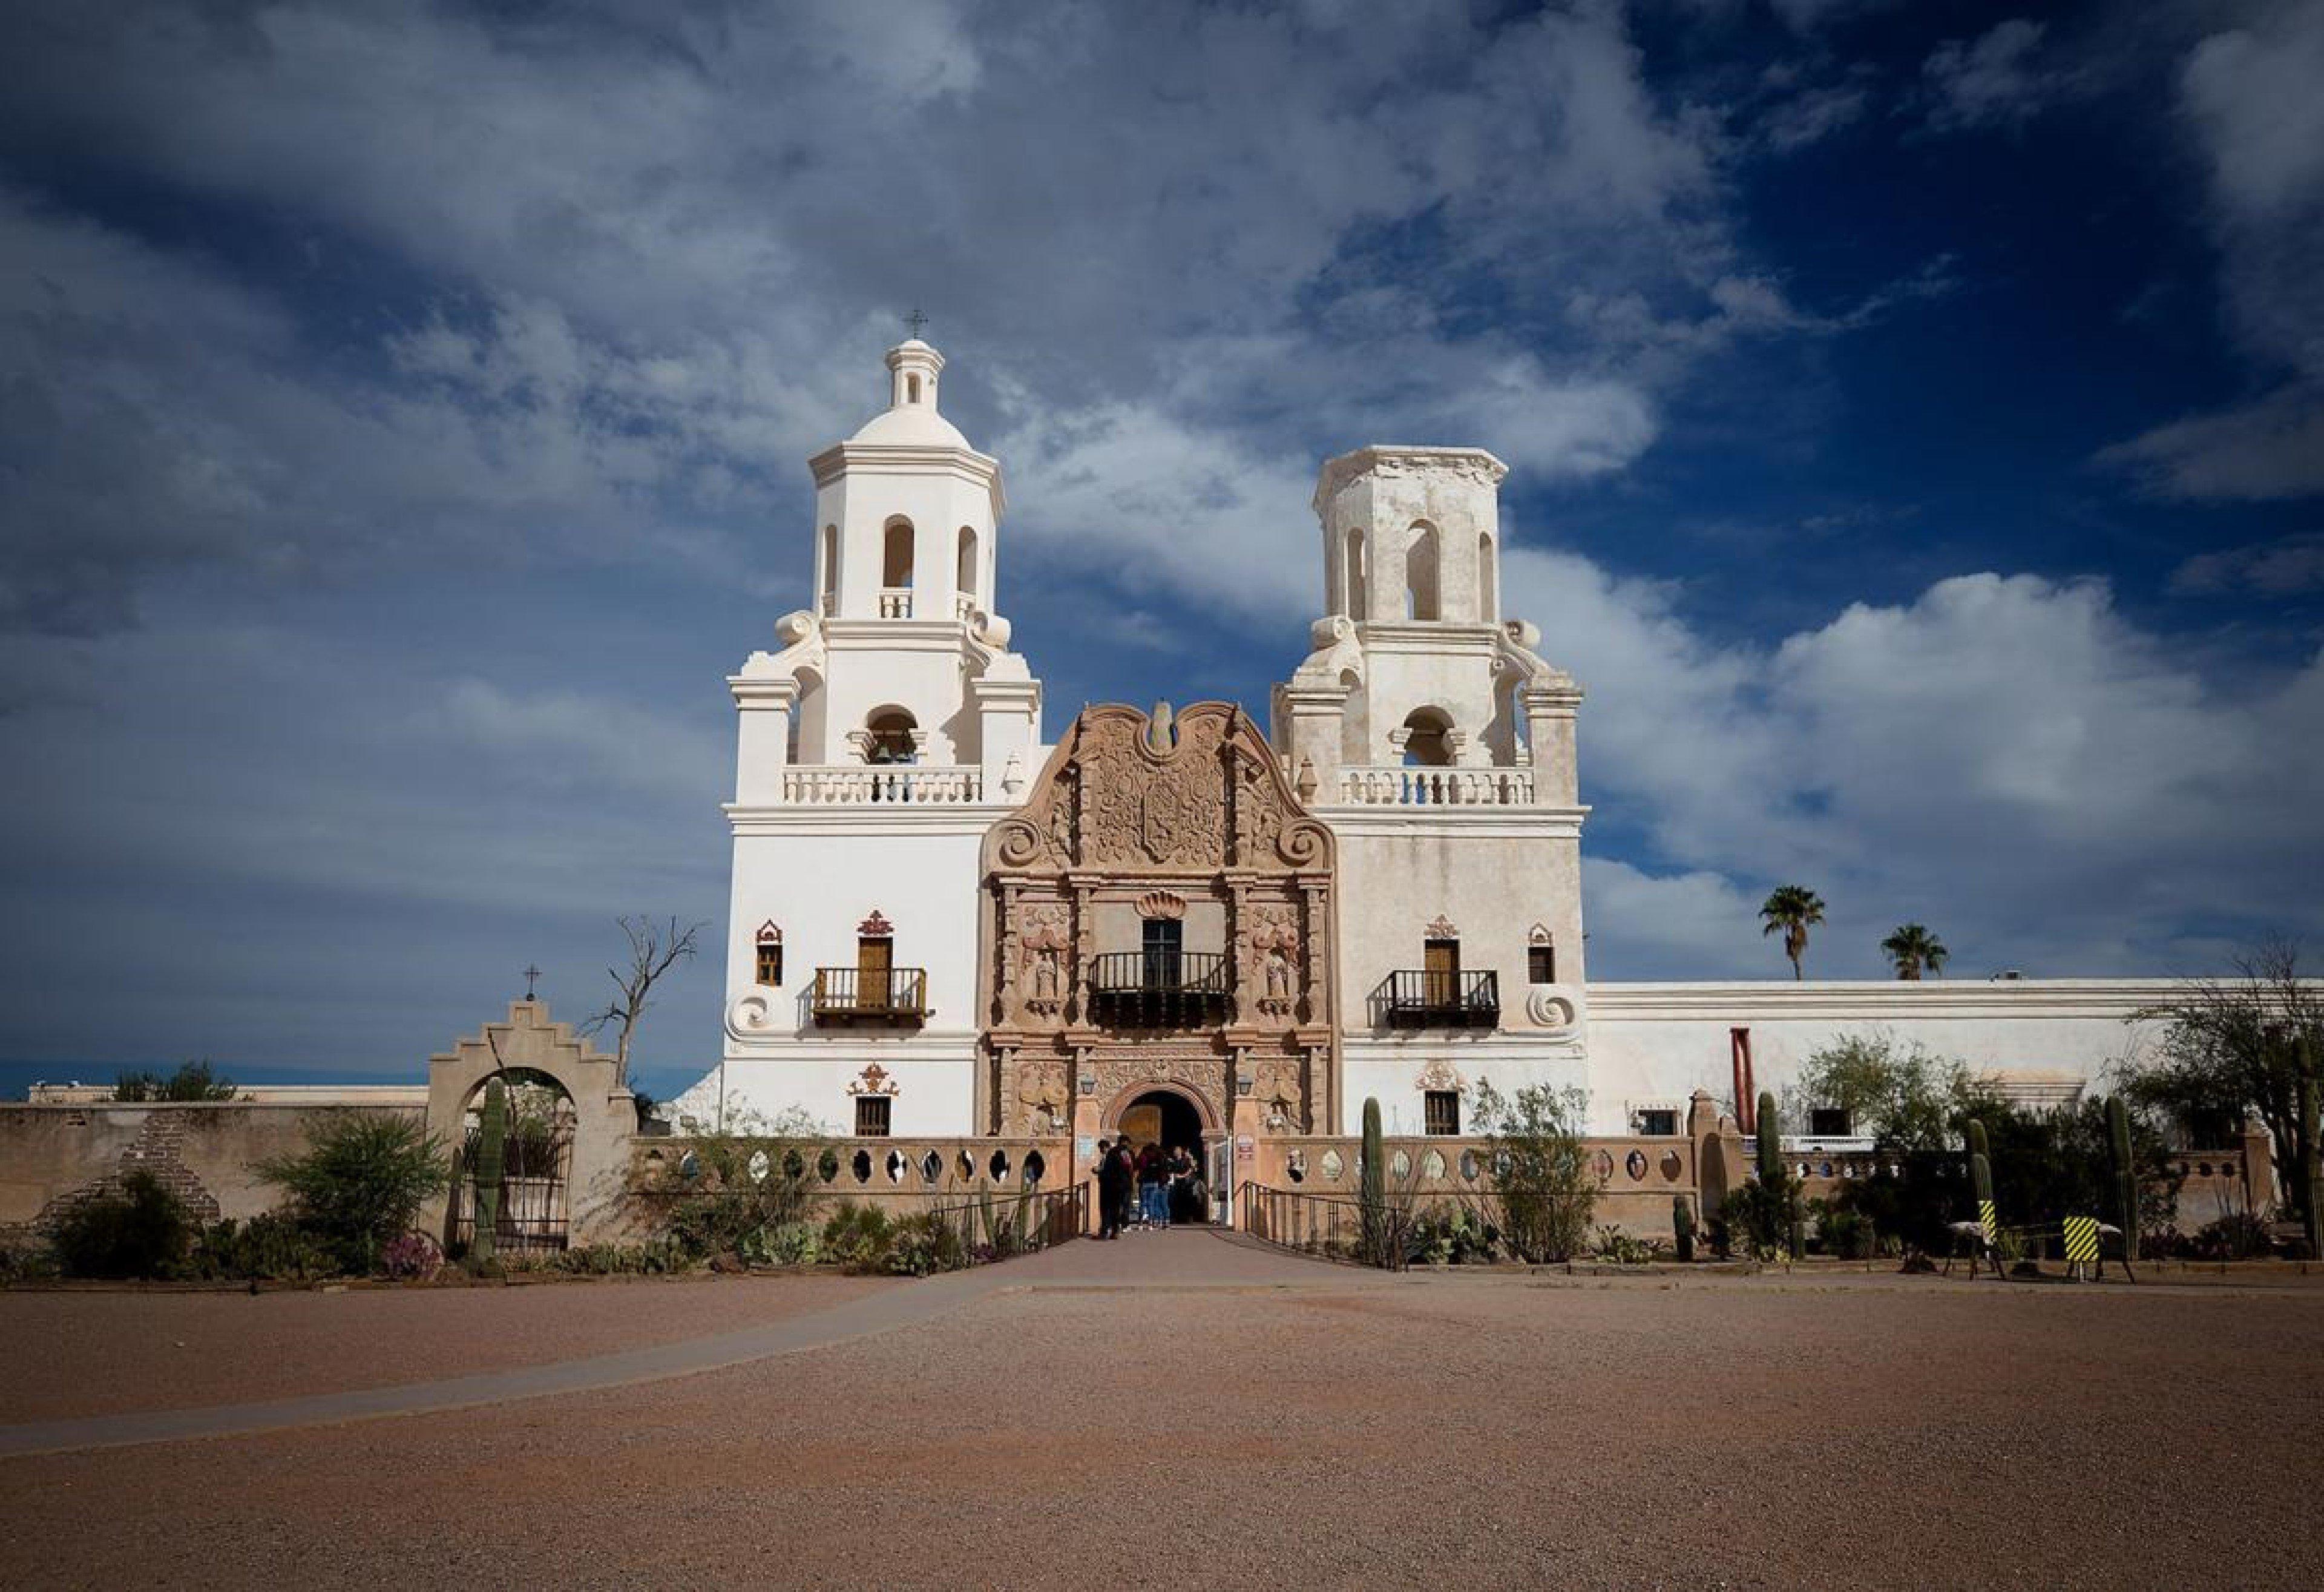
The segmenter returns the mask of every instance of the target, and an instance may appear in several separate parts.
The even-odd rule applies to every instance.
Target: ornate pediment
[[[865,920],[859,923],[857,931],[860,936],[870,938],[885,938],[893,936],[893,926],[878,909],[874,909]]]
[[[1023,807],[995,828],[985,854],[987,869],[1052,874],[1075,868],[1124,874],[1213,873],[1227,866],[1274,872],[1328,868],[1332,847],[1329,832],[1308,814],[1258,728],[1232,704],[1204,701],[1175,714],[1159,703],[1151,716],[1122,705],[1085,708],[1033,785]]]

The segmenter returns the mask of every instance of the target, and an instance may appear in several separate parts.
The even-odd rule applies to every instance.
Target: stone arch
[[[1435,528],[1425,520],[1413,524],[1404,553],[1405,618],[1416,621],[1434,621],[1441,616],[1439,581],[1440,565],[1440,544]]]
[[[914,584],[915,531],[910,519],[897,514],[886,521],[883,534],[882,588],[888,589],[909,589]]]
[[[1346,612],[1351,618],[1360,621],[1368,618],[1363,538],[1360,529],[1351,529],[1346,533],[1343,569]]]
[[[956,593],[973,603],[979,601],[978,568],[978,538],[973,527],[964,525],[959,529],[957,540]]]
[[[1451,736],[1454,724],[1450,713],[1435,706],[1422,706],[1408,715],[1402,727],[1406,733],[1402,762],[1408,766],[1439,767],[1451,765],[1454,762]]]
[[[1180,1079],[1156,1077],[1136,1081],[1124,1087],[1109,1099],[1101,1115],[1102,1133],[1119,1132],[1122,1113],[1141,1097],[1152,1094],[1170,1094],[1183,1098],[1194,1108],[1206,1135],[1226,1132],[1225,1120],[1204,1089]]]
[[[1476,573],[1477,577],[1476,617],[1481,623],[1498,623],[1498,590],[1496,569],[1496,551],[1492,536],[1488,532],[1480,532],[1478,541]]]

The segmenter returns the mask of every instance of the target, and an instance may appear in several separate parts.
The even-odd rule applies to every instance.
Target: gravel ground
[[[128,1291],[0,1291],[0,1340],[12,1347],[10,1370],[0,1380],[0,1423],[212,1404],[405,1383],[567,1359],[617,1349],[706,1336],[822,1309],[897,1282],[820,1275],[801,1277],[608,1279],[521,1286],[231,1293],[175,1293]]]
[[[1625,1587],[2312,1587],[2320,1584],[2315,1435],[2324,1420],[2324,1299],[2311,1292],[2041,1288],[1880,1277],[1645,1282],[1397,1279],[1307,1266],[1290,1288],[1238,1258],[1226,1282],[1204,1287],[1200,1234],[1066,1249],[1011,1266],[1026,1282],[929,1325],[676,1381],[363,1425],[10,1461],[0,1467],[0,1584],[301,1585],[989,1587],[1494,1586]]]

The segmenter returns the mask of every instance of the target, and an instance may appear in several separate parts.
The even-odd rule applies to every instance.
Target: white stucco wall
[[[1005,809],[876,805],[729,810],[736,830],[727,949],[724,1091],[729,1112],[743,1107],[771,1116],[796,1106],[844,1132],[852,1129],[853,1104],[845,1088],[874,1060],[896,1077],[895,1129],[925,1134],[971,1132],[978,1015],[975,1007],[977,866],[982,835]],[[920,1029],[814,1023],[803,1004],[818,967],[854,967],[859,926],[876,910],[893,925],[894,966],[927,969],[929,1014]],[[771,991],[755,984],[756,931],[770,919],[783,934],[784,983]],[[687,1091],[681,1108],[701,1115],[705,1088],[715,1077]]]
[[[1749,1028],[1757,1088],[1782,1091],[1813,1051],[1844,1036],[1884,1032],[1991,1075],[2100,1080],[2111,1064],[2153,1036],[2128,1021],[2135,1011],[2172,998],[2181,986],[2167,980],[2034,980],[1978,981],[1602,983],[1590,988],[1589,1044],[1591,1060],[1593,1130],[1619,1132],[1635,1105],[1681,1102],[1696,1088],[1730,1099],[1729,1029]]]

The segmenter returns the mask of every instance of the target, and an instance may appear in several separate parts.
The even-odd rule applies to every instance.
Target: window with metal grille
[[[1843,1108],[1814,1108],[1810,1111],[1810,1134],[1815,1136],[1847,1137],[1852,1134],[1851,1113]]]
[[[891,1100],[885,1096],[860,1096],[855,1100],[855,1136],[890,1136]]]
[[[774,986],[782,984],[782,949],[779,942],[760,942],[756,949],[756,965],[755,982],[761,986]]]
[[[1678,1132],[1678,1118],[1676,1109],[1647,1108],[1637,1113],[1638,1131],[1642,1136],[1675,1136]]]
[[[1425,1132],[1431,1135],[1457,1135],[1460,1131],[1460,1094],[1454,1090],[1428,1090],[1424,1094]]]
[[[1143,981],[1148,988],[1174,988],[1181,983],[1183,923],[1176,919],[1142,919]]]
[[[1536,944],[1528,948],[1529,981],[1536,985],[1554,984],[1556,980],[1554,947],[1548,944]]]

